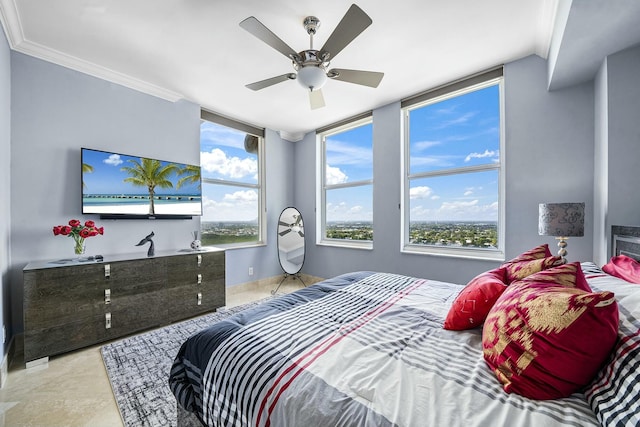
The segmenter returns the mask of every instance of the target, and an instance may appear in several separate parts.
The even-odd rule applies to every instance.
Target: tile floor
[[[25,369],[22,357],[21,343],[15,343],[16,351],[9,368],[9,373],[4,388],[0,389],[0,426],[23,427],[29,426],[46,427],[121,427],[122,423],[120,416],[101,357],[100,348],[102,344],[50,358],[48,364]],[[270,296],[270,292],[277,284],[261,284],[256,289],[243,292],[227,293],[227,306],[231,307]],[[279,293],[287,293],[303,287],[299,281],[289,279],[279,288]]]

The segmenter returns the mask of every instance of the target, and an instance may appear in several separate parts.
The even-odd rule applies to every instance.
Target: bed
[[[483,327],[459,331],[443,329],[443,322],[453,303],[465,286],[403,275],[362,271],[345,274],[271,300],[235,315],[192,336],[182,345],[171,370],[169,385],[178,403],[178,425],[243,426],[516,426],[635,426],[640,424],[640,411],[637,403],[640,396],[640,286],[610,275],[591,262],[578,264],[593,292],[613,292],[619,309],[619,325],[615,344],[591,383],[569,396],[557,399],[538,400],[507,392],[483,357]],[[628,255],[640,260],[640,228],[624,227],[612,233]],[[616,246],[613,253],[617,255],[621,249]]]

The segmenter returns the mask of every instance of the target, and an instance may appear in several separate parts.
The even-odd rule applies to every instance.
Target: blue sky
[[[82,156],[82,162],[93,166],[93,172],[87,173],[83,173],[83,182],[84,184],[83,193],[88,194],[128,194],[132,193],[143,194],[147,193],[146,187],[136,187],[123,181],[130,175],[120,169],[126,166],[135,166],[128,160],[133,160],[140,161],[140,157],[119,154],[87,149],[83,149]],[[176,189],[176,183],[180,177],[172,175],[171,180],[174,184],[174,189],[164,189],[156,188],[156,194],[195,194],[199,193],[198,184],[183,185],[180,189]],[[169,163],[162,161],[163,166]],[[179,167],[185,165],[176,163]]]
[[[365,180],[371,180],[373,176],[372,124],[369,123],[350,130],[326,137],[326,157],[327,161],[326,180],[327,185],[347,183],[352,183]],[[326,218],[327,222],[336,221],[369,221],[373,219],[373,207],[372,198],[373,190],[371,184],[349,188],[329,189],[326,196]]]
[[[244,148],[244,140],[246,133],[234,129],[209,122],[203,121],[201,125],[201,167],[203,179],[208,178],[252,184],[258,183],[258,159],[256,154],[247,153]],[[204,184],[203,189],[203,221],[256,221],[258,216],[258,193],[255,189],[232,186]]]
[[[410,111],[410,152],[411,156],[410,173],[416,174],[477,165],[494,164],[499,160],[500,135],[499,89],[496,85],[432,104]],[[410,221],[476,220],[498,221],[498,172],[491,171],[412,180],[410,186]],[[368,125],[328,137],[326,149],[327,163],[326,179],[328,184],[348,183],[372,178],[372,125]],[[372,220],[372,190],[371,186],[329,190],[327,194],[327,220]]]
[[[411,174],[416,174],[477,165],[494,164],[499,158],[500,115],[498,89],[497,85],[412,110],[410,114],[410,132]],[[471,220],[498,221],[498,174],[496,170],[487,171],[412,180],[410,186],[410,219],[414,221],[437,220]],[[244,151],[245,132],[204,121],[201,125],[201,155],[202,177],[246,183],[258,183],[258,156]],[[326,147],[327,168],[326,173],[327,184],[352,183],[373,178],[372,123],[327,137]],[[203,191],[203,221],[254,221],[258,215],[258,192],[252,189],[233,186],[205,185]],[[372,185],[364,185],[351,188],[331,189],[327,192],[327,221],[362,221],[373,220]]]
[[[496,164],[499,160],[500,130],[499,86],[495,85],[410,111],[410,174],[416,174],[471,166]],[[410,221],[480,220],[485,221],[498,221],[498,174],[497,170],[493,170],[410,180]]]

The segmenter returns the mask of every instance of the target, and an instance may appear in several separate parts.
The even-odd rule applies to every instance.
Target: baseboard
[[[8,372],[10,361],[14,353],[15,345],[15,335],[10,340],[9,345],[6,350],[6,352],[3,356],[2,362],[0,364],[0,389],[4,388],[8,377]]]
[[[274,276],[255,281],[247,282],[231,286],[226,288],[226,294],[231,295],[268,288],[268,289],[275,288],[282,279],[284,274],[280,275]],[[311,284],[324,280],[323,278],[300,273],[300,276],[305,285],[309,286]]]

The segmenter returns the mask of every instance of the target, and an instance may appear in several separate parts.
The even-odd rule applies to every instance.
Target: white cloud
[[[254,190],[243,190],[232,193],[226,193],[220,201],[203,196],[203,221],[252,221],[257,218],[258,206],[258,193]]]
[[[465,162],[469,162],[471,159],[476,158],[498,157],[499,153],[497,150],[485,150],[485,152],[483,153],[471,153],[465,158]]]
[[[442,122],[439,126],[436,127],[436,129],[443,129],[451,126],[463,124],[467,122],[474,117],[478,113],[474,112],[471,112],[467,113],[450,120]]]
[[[328,144],[326,153],[327,159],[327,164],[336,165],[370,165],[373,161],[371,148],[363,147],[359,147],[347,142],[344,142],[334,139]]]
[[[348,176],[337,167],[334,167],[327,165],[326,170],[326,175],[325,179],[327,185],[332,185],[337,184],[344,183],[348,181]]]
[[[361,205],[354,205],[352,206],[346,202],[341,202],[337,204],[327,203],[326,208],[328,222],[335,221],[371,221],[373,216],[372,212],[368,211]]]
[[[431,188],[427,186],[417,186],[419,187],[414,187],[410,189],[410,199],[423,199],[427,198],[432,195],[433,192]]]
[[[225,152],[218,148],[214,148],[209,152],[201,152],[201,166],[206,172],[213,173],[218,173],[224,177],[235,179],[239,179],[249,176],[255,176],[258,169],[257,160],[252,158],[241,159],[237,157],[227,157]]]
[[[465,196],[469,196],[473,194],[473,191],[472,190],[468,190],[464,192],[463,195]]]
[[[414,143],[413,144],[412,142],[411,147],[417,151],[422,151],[442,144],[442,142],[440,141],[419,141]]]
[[[444,202],[438,207],[431,208],[422,205],[412,206],[410,214],[412,221],[428,220],[447,221],[471,221],[475,220],[486,221],[496,221],[498,216],[498,203],[494,202],[487,204],[481,204],[479,200],[475,199],[468,201],[452,201]]]
[[[123,161],[118,154],[111,154],[107,159],[103,160],[103,163],[114,166],[117,166],[123,163]]]
[[[227,202],[236,203],[255,203],[258,199],[258,193],[254,190],[246,190],[242,191],[237,191],[230,194],[228,193],[224,195],[223,201]]]

